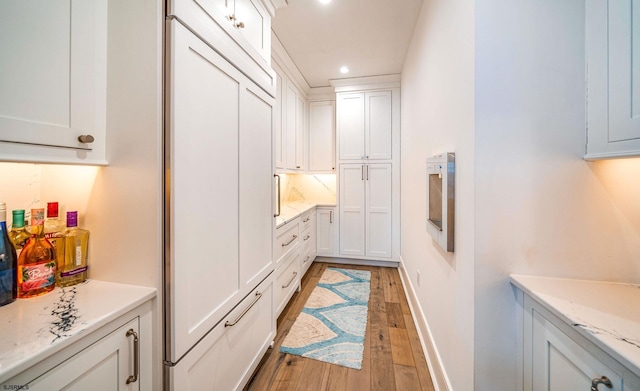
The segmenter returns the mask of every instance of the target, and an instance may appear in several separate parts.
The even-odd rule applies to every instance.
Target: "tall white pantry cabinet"
[[[400,199],[399,195],[400,151],[400,102],[399,75],[391,76],[334,81],[336,93],[336,109],[338,180],[339,237],[338,252],[341,257],[387,262],[398,262],[400,242]]]
[[[239,12],[244,4],[199,0],[176,0],[170,2],[167,11],[167,58],[165,152],[166,187],[165,214],[165,390],[242,389],[275,336],[272,247],[274,222],[272,132],[275,98],[275,75],[269,64],[270,55],[258,37],[270,37],[270,15],[262,0],[243,1],[257,12],[245,14]]]

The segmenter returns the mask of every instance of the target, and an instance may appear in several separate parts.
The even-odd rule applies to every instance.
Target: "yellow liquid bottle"
[[[89,236],[89,231],[81,228],[77,228],[77,211],[71,211],[67,213],[67,229],[63,232],[64,250],[64,258],[58,261],[58,268],[57,285],[62,287],[74,285],[83,282],[87,279],[87,271],[88,267],[87,260],[87,255]]]

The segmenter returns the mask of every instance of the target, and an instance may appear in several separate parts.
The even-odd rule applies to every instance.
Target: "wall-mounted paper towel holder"
[[[451,152],[437,155],[427,159],[427,230],[440,247],[449,252],[454,252],[454,226],[455,186],[455,153]]]

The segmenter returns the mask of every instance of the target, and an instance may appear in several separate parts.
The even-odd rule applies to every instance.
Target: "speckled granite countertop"
[[[515,275],[511,275],[511,283],[538,302],[589,340],[630,370],[636,375],[640,377],[640,285],[594,281]]]
[[[56,288],[51,292],[41,296],[27,299],[19,299],[12,303],[0,308],[0,384],[82,338],[86,334],[96,330],[156,296],[156,290],[152,288],[91,280],[87,282],[66,288]]]
[[[334,203],[319,202],[307,201],[295,201],[297,202],[286,203],[281,205],[280,216],[276,217],[276,227],[279,227],[294,219],[307,211],[316,207],[320,207],[324,206],[329,207],[334,207],[337,205]]]

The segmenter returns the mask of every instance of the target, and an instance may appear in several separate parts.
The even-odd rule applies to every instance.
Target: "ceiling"
[[[414,29],[422,2],[422,0],[333,0],[327,4],[323,4],[318,0],[288,0],[288,6],[278,9],[272,23],[272,29],[308,83],[312,87],[330,86],[329,80],[336,79],[401,73],[405,57]],[[339,69],[346,65],[351,71],[347,74],[341,74]]]

